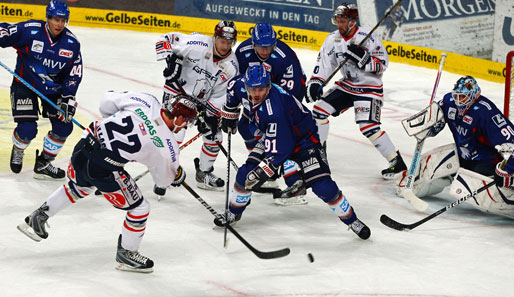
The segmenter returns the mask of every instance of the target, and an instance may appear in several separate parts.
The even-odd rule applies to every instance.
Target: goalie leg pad
[[[413,187],[413,192],[419,197],[434,195],[442,191],[447,186],[452,182],[452,176],[456,174],[459,168],[459,162],[454,144],[450,144],[435,148],[421,155]],[[406,172],[401,175],[397,175],[396,179],[397,191],[397,196],[402,196],[401,193],[402,188],[405,187],[406,182],[405,178]]]
[[[474,199],[470,199],[466,201],[474,207],[484,212],[488,212],[512,218],[514,218],[514,191],[507,188],[502,188],[499,190],[495,185],[476,195]],[[450,193],[454,198],[459,199],[467,195],[473,191],[494,180],[491,178],[463,168],[460,168],[450,188]]]

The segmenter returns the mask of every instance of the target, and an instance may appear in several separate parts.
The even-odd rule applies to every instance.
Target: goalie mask
[[[184,94],[179,94],[166,102],[164,107],[170,112],[173,118],[174,128],[174,132],[186,126],[191,126],[195,120],[197,116],[197,109],[196,105],[192,99],[188,96]],[[176,121],[179,116],[183,116],[183,122],[181,125],[177,125]]]
[[[465,76],[460,78],[456,83],[452,91],[452,96],[458,109],[460,117],[461,115],[462,117],[465,113],[478,98],[480,95],[480,89],[477,82],[473,77],[469,76]]]

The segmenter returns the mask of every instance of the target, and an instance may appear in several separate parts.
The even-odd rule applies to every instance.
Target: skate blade
[[[142,273],[149,273],[153,272],[153,267],[149,268],[135,268],[126,264],[122,263],[116,263],[118,264],[114,267],[118,270],[123,271],[135,272]]]
[[[222,192],[224,191],[224,187],[214,187],[207,185],[204,183],[197,183],[197,187],[206,190],[213,191]]]
[[[33,176],[34,179],[40,180],[57,181],[64,181],[65,179],[65,177],[61,178],[53,178],[47,175],[43,174],[34,173]]]
[[[274,198],[274,203],[278,205],[285,206],[300,205],[304,205],[308,204],[308,202],[303,196],[301,197],[281,198]]]
[[[40,242],[43,238],[40,237],[36,234],[35,234],[33,230],[27,223],[23,222],[23,223],[18,225],[17,228],[17,229],[31,239],[37,242]]]
[[[390,180],[394,179],[394,178],[396,174],[397,173],[388,173],[386,174],[382,174],[383,178],[386,180]]]
[[[275,181],[277,180],[269,180],[265,182],[264,183],[261,187],[262,188],[269,188],[280,189],[280,188],[277,182]]]

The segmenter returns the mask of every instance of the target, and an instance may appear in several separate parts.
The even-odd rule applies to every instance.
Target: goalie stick
[[[413,193],[413,187],[417,170],[419,165],[421,154],[422,149],[426,136],[421,139],[417,139],[416,145],[412,160],[408,171],[406,177],[406,183],[405,187],[401,190],[403,197],[413,206],[420,211],[425,211],[428,207],[428,203],[422,200]],[[442,72],[444,64],[445,59],[447,56],[446,52],[441,54],[442,56],[439,67],[431,97],[429,106],[433,102],[438,86]],[[430,108],[429,120],[432,115]]]
[[[434,213],[414,223],[410,224],[404,224],[396,221],[384,214],[380,217],[380,221],[386,226],[399,231],[411,230],[441,214],[454,207],[471,198],[473,198],[479,193],[487,189],[496,183],[492,181],[467,195],[457,200]]]
[[[373,32],[378,28],[391,12],[395,10],[400,4],[402,0],[398,0],[385,14],[382,18],[372,29],[364,38],[358,45],[360,47],[366,40],[370,38]],[[331,74],[324,82],[321,86],[319,92],[327,84],[335,75],[348,61],[348,59],[346,59],[341,62]]]
[[[274,251],[266,252],[261,251],[252,246],[249,242],[244,239],[231,225],[227,224],[226,226],[229,231],[237,238],[253,253],[259,258],[264,259],[271,259],[280,258],[286,256],[290,254],[290,249],[286,248]],[[186,189],[190,193],[213,215],[217,218],[222,217],[203,199],[185,182],[181,183]]]

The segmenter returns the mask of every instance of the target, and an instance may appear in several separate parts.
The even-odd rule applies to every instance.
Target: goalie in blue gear
[[[412,129],[406,129],[408,134],[417,138],[434,137],[447,125],[453,135],[454,143],[435,148],[421,155],[419,168],[423,169],[416,173],[413,191],[419,197],[432,196],[442,191],[445,187],[450,186],[449,194],[458,199],[494,180],[496,185],[476,195],[474,199],[466,201],[480,210],[514,218],[514,126],[490,100],[481,94],[481,90],[476,80],[470,76],[464,76],[457,80],[452,91],[444,95],[443,99],[427,107],[427,112],[431,112],[433,121]],[[405,183],[405,173],[396,177],[398,195],[402,196],[402,189]]]
[[[262,65],[255,65],[248,68],[245,74],[245,88],[248,93],[249,104],[253,113],[250,119],[264,135],[262,139],[249,155],[245,164],[238,170],[233,188],[230,194],[229,212],[220,219],[215,219],[214,223],[219,226],[239,220],[249,203],[254,189],[279,172],[282,164],[288,159],[293,160],[303,168],[303,179],[307,187],[312,187],[312,191],[330,207],[343,223],[347,224],[362,240],[370,237],[370,229],[358,219],[356,214],[346,197],[331,178],[330,169],[319,141],[316,124],[311,113],[307,108],[276,84],[272,84],[270,75]]]
[[[82,78],[82,61],[79,42],[66,26],[69,20],[70,12],[65,2],[51,0],[46,9],[46,21],[31,20],[14,24],[0,23],[0,47],[12,47],[17,50],[18,56],[15,71],[21,78],[31,85],[59,107],[62,112],[57,110],[44,100],[41,100],[42,110],[39,110],[38,95],[15,78],[12,82],[11,87],[12,113],[14,120],[17,124],[12,136],[13,144],[10,161],[11,172],[18,173],[22,170],[24,153],[31,142],[37,135],[39,114],[50,120],[51,130],[44,136],[42,153],[36,152],[36,162],[34,166],[34,178],[41,179],[62,179],[65,175],[64,170],[54,167],[51,163],[60,152],[68,136],[72,133],[73,127],[71,120],[75,113],[77,105],[75,96]]]

